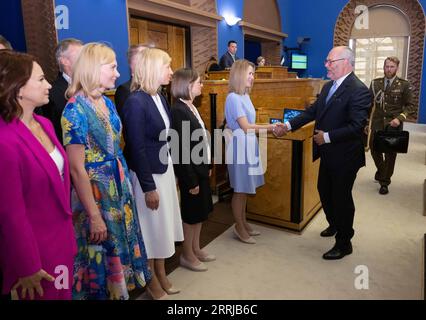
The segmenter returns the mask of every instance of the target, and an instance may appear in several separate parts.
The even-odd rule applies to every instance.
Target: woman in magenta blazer
[[[55,134],[52,124],[46,119],[36,115],[33,111],[37,107],[48,103],[48,94],[51,87],[44,77],[42,69],[32,56],[7,50],[0,52],[0,203],[0,269],[3,275],[3,293],[7,294],[12,293],[12,297],[23,299],[70,299],[73,275],[73,261],[76,250],[76,246],[70,206],[70,186],[68,161],[65,153]]]

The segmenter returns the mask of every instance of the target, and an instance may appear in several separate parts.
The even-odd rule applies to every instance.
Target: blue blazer
[[[365,156],[363,140],[363,131],[367,121],[368,114],[372,100],[370,92],[366,86],[356,77],[354,73],[350,73],[338,88],[326,104],[326,98],[333,82],[331,81],[324,85],[319,97],[313,105],[297,117],[289,121],[293,131],[311,121],[315,120],[315,129],[324,131],[329,133],[330,143],[319,146],[313,142],[313,161],[321,156],[321,162],[325,164],[330,168],[338,168],[347,167],[357,169],[365,165]]]
[[[135,91],[129,95],[124,104],[122,111],[123,130],[125,143],[124,154],[129,168],[136,173],[143,192],[151,191],[157,189],[152,174],[164,174],[167,170],[169,164],[163,164],[160,160],[160,150],[166,145],[166,141],[160,141],[160,132],[166,128],[162,117],[155,104],[154,100],[148,93],[141,91]],[[165,98],[160,93],[160,97],[171,123],[171,119],[170,108]]]

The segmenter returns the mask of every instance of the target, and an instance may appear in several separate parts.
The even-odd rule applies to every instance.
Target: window
[[[400,62],[398,72],[398,76],[406,78],[407,72],[408,51],[410,38],[410,26],[406,17],[398,8],[387,5],[377,5],[379,6],[370,7],[368,11],[368,24],[367,28],[358,28],[355,23],[351,31],[351,39],[348,45],[354,50],[355,56],[355,73],[368,87],[372,79],[383,76],[383,68],[384,60],[389,56],[395,56],[399,58]]]
[[[406,68],[406,63],[407,59],[406,55],[409,37],[385,37],[383,38],[376,38],[354,39],[350,39],[350,47],[354,50],[355,56],[355,73],[368,87],[374,78],[380,77],[384,76],[383,69],[384,62],[387,56],[397,56],[401,61],[397,75],[400,77],[405,78],[407,73]]]

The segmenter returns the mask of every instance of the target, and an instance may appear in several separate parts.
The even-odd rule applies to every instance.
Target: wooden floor
[[[204,247],[220,235],[230,227],[234,222],[232,214],[230,202],[230,198],[227,198],[222,201],[215,204],[213,211],[209,216],[208,220],[204,222],[202,227],[200,239],[200,246]],[[178,242],[176,244],[176,251],[174,255],[165,261],[166,273],[168,274],[175,270],[179,265],[179,258],[182,251],[182,243]],[[130,294],[130,298],[134,299],[145,291],[141,289],[134,289]]]

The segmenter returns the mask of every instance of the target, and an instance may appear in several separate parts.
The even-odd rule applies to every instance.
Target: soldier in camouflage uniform
[[[380,130],[402,130],[404,122],[410,114],[414,113],[414,105],[412,97],[412,88],[408,81],[396,76],[400,60],[396,57],[387,57],[384,63],[384,77],[375,79],[371,83],[370,88],[376,104],[374,112],[371,117],[371,129],[370,150],[377,169],[375,176],[375,180],[379,182],[380,186],[379,194],[385,194],[389,193],[388,186],[391,182],[391,177],[394,171],[396,157],[396,153],[381,153],[374,150],[372,143],[375,131]]]

